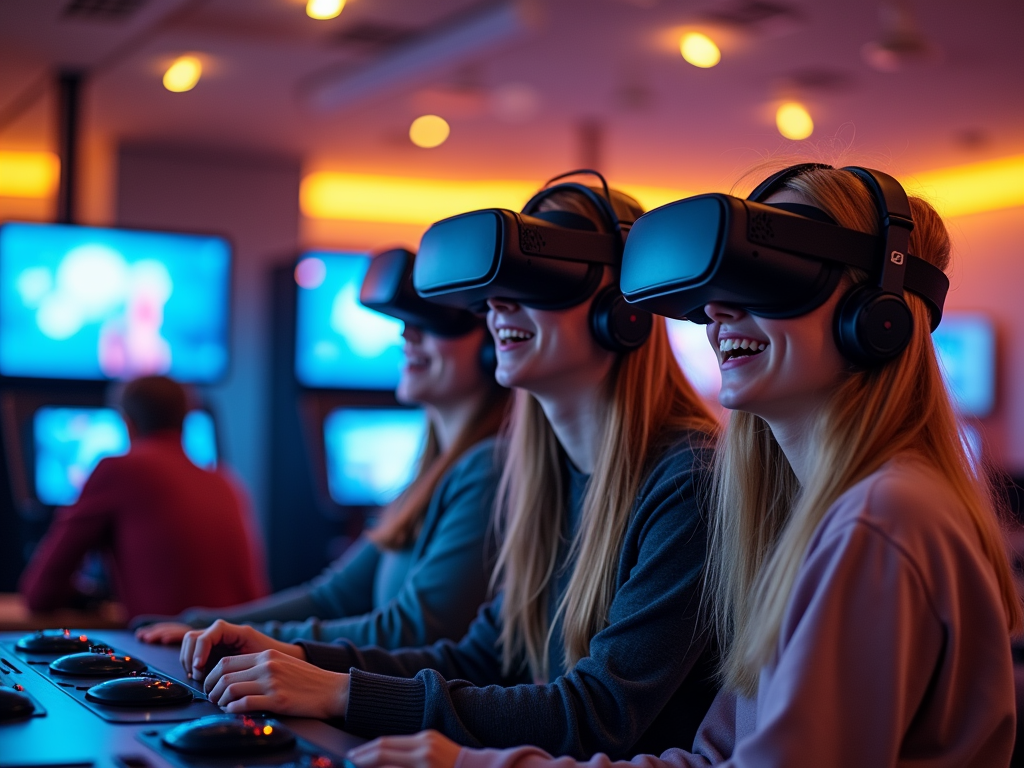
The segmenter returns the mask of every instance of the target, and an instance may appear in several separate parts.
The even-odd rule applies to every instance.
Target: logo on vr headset
[[[894,264],[899,265],[903,265],[905,257],[903,253],[897,251],[893,251],[890,257],[890,261]]]
[[[521,226],[520,231],[520,247],[521,251],[529,253],[540,253],[547,244],[540,230],[536,228],[527,226]]]

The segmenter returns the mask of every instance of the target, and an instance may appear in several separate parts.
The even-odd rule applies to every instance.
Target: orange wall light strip
[[[56,192],[59,179],[60,161],[52,152],[38,151],[0,151],[0,197],[33,198],[49,198]]]
[[[431,179],[328,172],[314,172],[303,178],[300,194],[301,210],[305,216],[313,218],[424,225],[452,215],[481,208],[498,207],[518,210],[539,187],[542,181],[507,180],[471,181]],[[683,190],[625,184],[621,189],[633,195],[648,209],[694,194]]]
[[[1005,158],[908,175],[901,179],[909,193],[921,196],[932,204],[942,216],[953,217],[1020,206],[1024,206],[1024,154]]]

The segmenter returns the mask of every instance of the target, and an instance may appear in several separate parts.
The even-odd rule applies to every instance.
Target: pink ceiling
[[[87,131],[108,140],[155,141],[274,151],[302,157],[310,167],[453,177],[539,178],[578,162],[581,123],[599,126],[603,169],[631,182],[666,186],[727,185],[763,155],[794,152],[831,156],[848,146],[851,158],[902,173],[1024,152],[1024,5],[1018,0],[914,0],[908,4],[930,53],[895,73],[876,72],[864,61],[862,46],[881,38],[883,30],[878,0],[535,0],[541,19],[529,32],[467,57],[454,57],[429,78],[415,77],[344,109],[324,113],[311,108],[304,96],[311,84],[331,75],[378,65],[416,35],[433,35],[457,15],[494,4],[471,0],[351,0],[339,19],[323,22],[307,19],[300,0],[144,0],[125,21],[97,21],[64,15],[70,0],[7,0],[0,4],[0,116],[48,72],[62,66],[97,67],[88,89]],[[681,27],[705,22],[715,14],[732,17],[720,66],[702,71],[683,62],[674,43]],[[14,122],[0,126],[0,146],[52,147],[52,103],[44,96]],[[817,126],[809,146],[783,141],[773,126],[773,106],[781,97],[797,97],[809,106]],[[184,51],[201,54],[208,71],[193,92],[173,95],[160,86],[162,67]],[[424,111],[436,111],[452,123],[451,139],[437,150],[417,150],[405,137],[411,119]],[[537,109],[511,122],[494,109],[496,98],[533,93]]]

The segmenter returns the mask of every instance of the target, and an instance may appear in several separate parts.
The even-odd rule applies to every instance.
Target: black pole
[[[65,70],[58,74],[58,132],[60,167],[60,172],[57,205],[57,222],[62,223],[75,223],[75,209],[80,123],[80,99],[83,76],[82,72],[75,70]]]

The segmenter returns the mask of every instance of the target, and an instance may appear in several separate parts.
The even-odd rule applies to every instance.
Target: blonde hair
[[[817,436],[816,469],[802,489],[766,421],[750,413],[734,412],[716,458],[709,578],[711,605],[720,639],[727,648],[722,665],[723,682],[747,696],[756,693],[759,671],[774,654],[789,598],[808,544],[827,510],[843,493],[897,455],[912,455],[932,466],[946,481],[976,531],[998,582],[1010,632],[1021,627],[1022,613],[1014,588],[989,485],[975,470],[962,442],[960,425],[942,379],[931,339],[928,310],[920,297],[904,294],[914,316],[914,331],[909,346],[898,358],[876,369],[851,371],[812,426]],[[853,174],[829,168],[804,172],[785,184],[833,217],[841,226],[871,233],[878,232],[876,207],[870,193]],[[909,251],[944,270],[948,267],[951,247],[947,231],[933,208],[921,199],[910,198],[915,225]],[[866,274],[851,269],[847,278],[855,284],[866,280]]]
[[[647,466],[664,442],[686,429],[712,434],[717,424],[679,369],[671,350],[663,318],[657,317],[647,343],[617,360],[604,389],[605,409],[595,467],[584,498],[580,525],[571,543],[569,561],[575,563],[566,592],[556,609],[563,618],[564,661],[567,668],[588,654],[590,639],[607,624],[608,610],[615,592],[615,573],[624,532]],[[515,394],[508,432],[509,455],[499,485],[499,529],[504,537],[492,583],[503,590],[501,645],[506,674],[526,666],[535,680],[544,681],[549,675],[547,652],[551,629],[548,620],[549,587],[555,568],[565,515],[562,471],[563,451],[537,399],[521,389]]]

